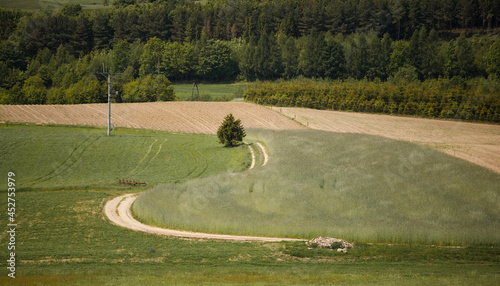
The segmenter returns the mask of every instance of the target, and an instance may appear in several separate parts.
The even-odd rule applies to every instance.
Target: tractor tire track
[[[93,137],[95,138],[90,137],[85,140],[73,150],[73,151],[63,163],[47,174],[34,180],[33,184],[40,182],[44,182],[47,181],[55,176],[60,176],[68,170],[78,162],[83,155],[85,151],[97,141],[100,137]]]
[[[149,165],[158,155],[161,152],[163,144],[168,140],[166,139],[165,139],[160,143],[159,147],[155,147],[156,143],[158,142],[158,139],[154,139],[156,140],[150,145],[148,150],[144,156],[139,162],[133,170],[129,172],[128,176],[130,176],[134,174],[134,173],[137,169],[144,170],[149,166]],[[158,148],[158,149],[155,153],[153,150],[153,148]],[[151,154],[154,153],[154,155]]]
[[[199,142],[196,142],[189,146],[193,149],[204,158],[206,165],[204,169],[197,175],[193,178],[197,178],[199,177],[209,168],[210,164],[208,157],[196,148],[196,144],[205,142],[206,139],[204,137],[203,140]]]

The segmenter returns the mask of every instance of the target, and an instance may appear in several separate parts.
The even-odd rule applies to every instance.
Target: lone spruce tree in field
[[[221,125],[219,127],[217,133],[218,138],[220,143],[225,145],[225,147],[230,147],[234,146],[238,144],[238,142],[242,142],[242,141],[246,134],[240,120],[236,120],[232,114],[228,114],[225,118]]]

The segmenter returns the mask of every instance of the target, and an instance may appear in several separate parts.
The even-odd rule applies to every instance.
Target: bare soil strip
[[[137,194],[126,194],[121,196],[114,198],[107,202],[104,208],[104,212],[111,222],[119,226],[131,229],[132,230],[144,232],[163,236],[184,238],[197,239],[225,240],[238,241],[274,242],[283,241],[305,241],[300,239],[283,238],[250,236],[228,235],[203,233],[177,230],[161,228],[148,225],[142,223],[133,218],[130,208],[137,197]]]
[[[253,149],[249,143],[245,142],[244,142],[248,147],[250,151],[251,155],[251,164],[248,170],[252,170],[255,166],[256,162],[256,157]]]
[[[232,113],[236,118],[240,119],[245,128],[256,128],[277,130],[290,129],[301,129],[305,128],[295,122],[286,118],[275,112],[257,105],[243,102],[149,102],[147,103],[113,103],[111,109],[111,121],[117,127],[144,128],[178,132],[201,133],[215,134],[221,122],[227,114]],[[78,105],[0,105],[0,121],[27,122],[47,124],[57,124],[107,126],[107,104],[82,104]]]
[[[314,129],[344,133],[357,133],[375,135],[397,140],[411,142],[429,147],[487,168],[500,174],[500,125],[477,123],[472,123],[460,121],[441,120],[374,114],[318,110],[302,108],[286,108],[282,107],[273,109],[279,111],[285,115]]]

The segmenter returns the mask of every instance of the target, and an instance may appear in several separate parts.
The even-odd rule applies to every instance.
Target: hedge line
[[[390,114],[409,115],[432,118],[443,118],[500,123],[500,82],[480,78],[466,81],[460,78],[432,80],[421,82],[377,82],[364,80],[356,81],[332,81],[307,79],[303,78],[289,81],[265,82],[257,82],[254,86],[250,86],[245,93],[245,99],[260,104],[288,107],[304,107],[320,109]]]

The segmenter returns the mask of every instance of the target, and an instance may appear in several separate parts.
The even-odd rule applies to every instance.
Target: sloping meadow
[[[449,245],[500,244],[500,175],[472,164],[421,146],[374,136],[355,134],[342,134],[310,130],[294,131],[276,131],[250,130],[249,135],[250,139],[264,142],[270,153],[269,164],[241,173],[232,173],[192,180],[182,183],[161,184],[139,196],[133,207],[134,214],[143,222],[166,227],[218,233],[309,238],[320,236],[332,236],[354,241],[422,243]]]
[[[222,173],[235,172],[247,169],[251,161],[251,156],[246,145],[227,150],[218,143],[216,135],[200,134],[177,134],[152,130],[118,129],[113,131],[111,136],[106,136],[106,129],[93,127],[51,126],[43,126],[12,124],[0,125],[0,170],[3,174],[14,172],[19,183],[17,189],[47,190],[99,188],[97,189],[128,189],[131,185],[118,184],[119,180],[127,181],[146,182],[147,186],[142,185],[141,189],[163,182],[179,181]]]

